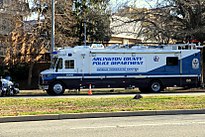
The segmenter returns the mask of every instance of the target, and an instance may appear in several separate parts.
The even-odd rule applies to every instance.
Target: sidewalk
[[[198,114],[205,114],[205,109],[200,109],[198,110],[177,110],[159,111],[146,111],[128,112],[121,112],[103,113],[90,113],[72,114],[66,114],[42,115],[32,116],[28,116],[4,117],[0,117],[0,123],[11,122],[16,122],[33,121],[51,120],[74,119],[78,119],[89,118],[95,118],[112,117],[120,117],[137,116],[144,116],[161,115],[173,115]]]

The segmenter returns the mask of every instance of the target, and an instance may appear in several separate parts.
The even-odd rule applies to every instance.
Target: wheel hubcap
[[[61,93],[63,90],[63,86],[60,84],[55,84],[53,87],[53,91],[57,94]]]
[[[161,88],[159,83],[158,82],[154,82],[151,87],[154,92],[156,92],[160,91],[160,87]]]

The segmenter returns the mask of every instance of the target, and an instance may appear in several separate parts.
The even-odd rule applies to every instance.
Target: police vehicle
[[[40,74],[40,87],[47,91],[48,95],[60,95],[64,93],[65,89],[75,89],[88,88],[91,83],[93,88],[115,88],[138,87],[141,92],[159,92],[168,87],[178,86],[181,87],[197,87],[201,81],[201,64],[200,66],[201,58],[200,51],[195,44],[159,45],[161,46],[144,46],[122,47],[114,45],[114,46],[105,47],[101,45],[94,45],[88,46],[77,46],[73,48],[69,48],[61,49],[55,52],[55,58],[53,59],[54,67],[43,71]]]

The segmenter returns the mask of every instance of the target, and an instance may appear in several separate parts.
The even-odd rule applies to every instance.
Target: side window
[[[65,60],[65,69],[74,69],[74,60]]]
[[[178,64],[178,57],[167,57],[166,60],[166,65],[169,66],[177,66]]]

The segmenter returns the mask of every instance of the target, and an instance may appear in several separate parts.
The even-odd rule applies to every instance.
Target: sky
[[[150,8],[155,6],[157,1],[160,1],[158,0],[110,0],[110,5],[113,12],[117,11],[119,8],[119,7],[128,6],[134,6],[140,8],[145,8],[143,7],[148,8]],[[33,0],[28,0],[29,2],[29,6],[32,7],[33,5]],[[32,15],[31,18],[32,20],[35,15]],[[30,20],[29,18],[28,16],[28,20]]]
[[[144,7],[149,8],[155,5],[157,1],[160,1],[158,0],[110,0],[111,7],[115,9],[116,8],[120,6],[126,5],[139,7],[140,8]],[[33,0],[27,0],[29,1],[29,5],[32,6],[33,4],[32,5]]]
[[[118,8],[126,5],[129,6],[133,6],[141,8],[150,8],[155,6],[158,0],[110,0],[110,2],[112,10],[114,10],[114,11],[118,9]]]

